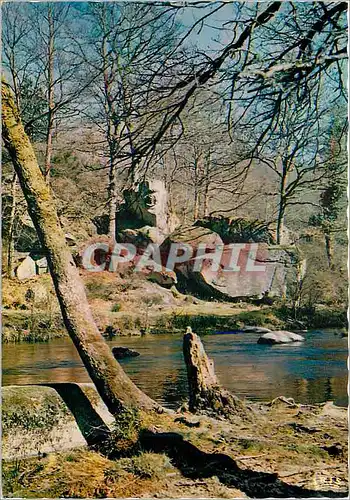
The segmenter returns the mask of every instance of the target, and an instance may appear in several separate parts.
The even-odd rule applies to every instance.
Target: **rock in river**
[[[285,331],[272,331],[267,333],[266,333],[259,338],[258,341],[259,344],[277,344],[297,342],[306,340],[300,335],[291,332]]]
[[[126,347],[113,347],[112,350],[112,352],[115,358],[117,359],[121,359],[129,357],[136,357],[140,355],[140,353],[134,350],[130,349]]]
[[[257,326],[245,326],[240,329],[242,332],[251,333],[258,333],[262,334],[271,332],[271,329]]]

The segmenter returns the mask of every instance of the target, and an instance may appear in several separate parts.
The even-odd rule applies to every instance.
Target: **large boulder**
[[[17,277],[19,280],[23,280],[31,278],[36,275],[36,265],[35,261],[29,254],[18,266],[16,269],[15,273]]]
[[[227,217],[221,215],[217,216],[209,216],[202,219],[198,219],[195,223],[195,225],[207,228],[218,233],[223,240],[225,244],[234,243],[263,243],[274,244],[275,241],[267,225],[264,221],[239,217]]]
[[[156,227],[160,233],[166,235],[172,232],[179,223],[177,217],[170,211],[168,201],[168,194],[164,182],[160,180],[151,180],[141,182],[134,188],[123,191],[124,202],[120,206],[119,210],[116,216],[117,222],[118,233],[125,229],[139,229],[145,226]]]
[[[271,331],[261,336],[258,340],[258,344],[267,344],[272,345],[277,344],[281,344],[297,342],[301,342],[306,339],[301,335],[286,331]]]
[[[71,449],[96,445],[108,437],[115,421],[98,394],[95,387],[92,383],[79,384],[73,383],[53,383],[48,385],[7,386],[2,388],[2,457],[8,460],[21,459],[46,453],[67,451]]]
[[[31,253],[23,258],[19,259],[19,263],[15,270],[15,274],[18,279],[23,280],[31,278],[37,275],[44,274],[48,272],[48,265],[46,257],[39,253]]]
[[[162,247],[164,250],[169,249],[172,243],[183,243],[191,245],[194,250],[198,247],[199,244],[207,244],[209,248],[213,249],[218,245],[223,245],[223,241],[219,235],[210,229],[196,226],[185,226],[179,228],[169,235],[167,239],[163,243]]]
[[[187,292],[210,298],[229,299],[262,298],[267,295],[284,295],[286,291],[286,267],[290,261],[288,253],[279,247],[272,247],[262,243],[233,244],[225,245],[219,235],[209,229],[198,226],[182,227],[167,237],[161,246],[161,254],[165,266],[172,243],[185,244],[190,246],[193,250],[192,257],[185,262],[176,264],[175,267],[180,289],[186,293]],[[213,255],[221,249],[222,253],[219,266],[213,266]],[[206,252],[209,258],[198,257],[198,249],[200,245],[206,245]],[[232,265],[232,257],[235,253],[238,257],[236,262]],[[199,258],[203,264],[200,268],[195,265]]]

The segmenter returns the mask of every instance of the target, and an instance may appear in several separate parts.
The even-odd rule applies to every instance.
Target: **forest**
[[[141,1],[61,2],[5,2],[2,6],[2,240],[4,484],[7,496],[91,498],[112,497],[263,497],[346,496],[346,416],[347,264],[347,2],[278,2],[145,0]]]

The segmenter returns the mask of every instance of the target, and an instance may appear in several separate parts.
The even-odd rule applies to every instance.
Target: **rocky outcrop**
[[[151,271],[146,275],[148,280],[161,286],[165,288],[170,288],[175,285],[177,284],[177,280],[176,273],[173,271],[168,270],[164,268],[162,271]]]
[[[271,345],[276,344],[281,344],[297,342],[301,342],[306,339],[302,336],[293,332],[283,331],[272,331],[267,333],[266,333],[259,338],[258,341],[259,344],[267,344]]]
[[[286,292],[286,279],[287,269],[292,260],[287,252],[279,247],[267,245],[263,243],[257,244],[244,243],[224,245],[223,241],[218,234],[206,228],[195,226],[191,226],[179,229],[167,237],[161,246],[161,253],[165,264],[172,243],[189,245],[193,251],[191,258],[185,262],[176,264],[175,269],[181,291],[198,295],[204,298],[216,298],[225,300],[251,298],[260,299],[266,296],[283,296]],[[213,255],[220,247],[222,251],[219,266],[213,266]],[[198,247],[205,245],[208,258],[198,257]],[[200,258],[202,263],[198,271],[196,263]],[[231,260],[237,255],[236,261]]]
[[[134,350],[130,349],[126,347],[118,346],[119,347],[114,347],[112,348],[112,352],[114,356],[117,360],[126,358],[131,357],[135,357],[140,356],[140,353]]]
[[[161,234],[166,235],[172,232],[179,223],[177,217],[169,210],[168,194],[163,181],[159,180],[144,181],[139,183],[136,188],[125,190],[123,194],[124,201],[121,205],[117,214],[117,228],[118,234],[125,229],[139,229],[145,226],[149,226],[157,228]]]

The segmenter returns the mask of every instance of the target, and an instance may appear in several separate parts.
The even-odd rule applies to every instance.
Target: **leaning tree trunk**
[[[194,413],[201,413],[213,416],[221,416],[230,419],[238,416],[242,418],[250,418],[250,410],[239,398],[221,387],[217,379],[215,374],[213,361],[208,358],[206,354],[202,343],[199,337],[188,328],[189,331],[184,335],[183,344],[183,348],[184,358],[187,370],[189,390],[189,410]]]
[[[14,232],[16,211],[17,199],[16,195],[17,179],[17,174],[15,173],[12,180],[11,185],[11,193],[12,197],[11,206],[8,235],[7,250],[7,275],[10,279],[14,277],[14,267],[13,263],[14,255]]]
[[[28,206],[29,213],[36,228],[41,245],[45,251],[65,325],[92,380],[105,403],[112,414],[117,414],[125,407],[139,407],[147,409],[157,408],[157,404],[134,385],[114,358],[111,351],[98,330],[93,318],[87,299],[84,286],[65,240],[64,232],[60,225],[49,186],[47,185],[39,167],[35,154],[29,139],[25,132],[9,86],[3,81],[2,88],[2,126],[4,143],[10,155]]]

